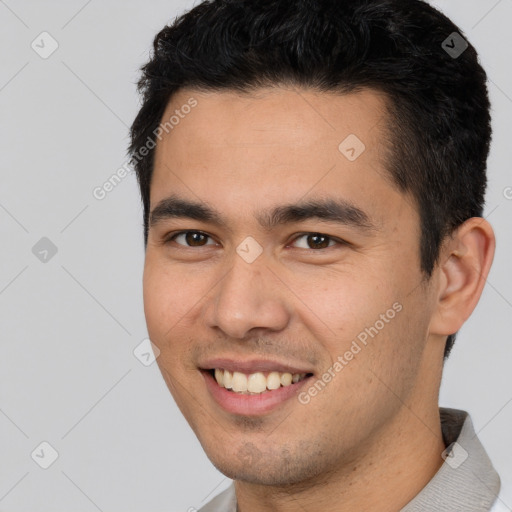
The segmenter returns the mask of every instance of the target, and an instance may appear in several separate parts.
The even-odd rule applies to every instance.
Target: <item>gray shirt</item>
[[[476,434],[469,414],[461,410],[440,408],[441,427],[446,450],[443,464],[435,475],[416,497],[399,512],[498,512],[502,506],[497,497],[500,490],[500,479]],[[199,512],[237,512],[236,499],[234,485],[232,485],[201,508]]]

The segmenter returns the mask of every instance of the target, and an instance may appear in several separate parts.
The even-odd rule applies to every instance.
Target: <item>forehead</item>
[[[152,207],[166,197],[177,194],[187,198],[215,204],[235,214],[259,207],[295,202],[300,199],[325,197],[334,194],[357,203],[368,204],[370,211],[379,205],[384,210],[400,195],[392,183],[385,168],[383,155],[387,152],[385,132],[387,117],[385,96],[377,91],[367,90],[349,94],[317,92],[312,90],[274,87],[242,94],[231,91],[204,92],[192,89],[183,89],[173,96],[162,118],[162,125],[173,118],[172,126],[157,143],[150,197]]]
[[[171,139],[171,135],[181,140],[187,138],[191,144],[198,143],[197,150],[217,144],[246,147],[267,146],[294,148],[299,154],[303,148],[309,151],[320,147],[338,149],[338,145],[346,136],[353,134],[366,142],[370,149],[377,149],[375,145],[384,129],[387,117],[386,108],[386,96],[379,91],[367,89],[355,93],[345,94],[330,92],[320,92],[310,89],[270,87],[242,93],[231,91],[211,91],[207,92],[190,89],[182,89],[172,97],[162,117],[162,124],[171,119],[177,124],[169,131],[167,139]],[[193,99],[197,105],[192,108],[186,107]]]

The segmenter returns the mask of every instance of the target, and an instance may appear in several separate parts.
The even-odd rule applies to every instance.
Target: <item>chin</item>
[[[268,447],[265,447],[267,452],[263,453],[256,445],[250,442],[244,442],[238,450],[227,453],[227,451],[220,452],[218,444],[215,450],[205,450],[208,457],[214,466],[227,477],[233,480],[259,485],[265,485],[283,487],[304,483],[316,477],[326,469],[318,466],[322,465],[316,462],[318,459],[310,454],[303,454],[301,458],[291,457],[289,450],[283,447],[279,452],[268,453]]]

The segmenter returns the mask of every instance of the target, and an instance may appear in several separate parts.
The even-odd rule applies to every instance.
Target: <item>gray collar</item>
[[[422,491],[399,512],[437,512],[441,511],[458,512],[489,512],[496,499],[500,489],[500,479],[484,449],[477,437],[470,417],[466,411],[444,408],[440,408],[441,426],[444,443],[447,448],[443,456],[445,461],[438,471]],[[203,507],[199,512],[237,512],[234,484]]]
[[[440,408],[441,425],[444,442],[447,448],[443,456],[445,460],[442,466],[423,490],[400,511],[403,512],[431,512],[443,510],[454,512],[486,512],[490,510],[500,490],[500,479],[476,434],[470,417],[467,412],[454,409]]]

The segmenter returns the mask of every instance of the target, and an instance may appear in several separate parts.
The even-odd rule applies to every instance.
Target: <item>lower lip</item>
[[[228,390],[218,385],[214,377],[207,371],[202,371],[203,376],[207,387],[210,393],[219,406],[229,413],[246,416],[256,416],[271,412],[286,401],[296,396],[302,388],[311,377],[310,376],[296,383],[270,391],[252,395],[239,393]]]

